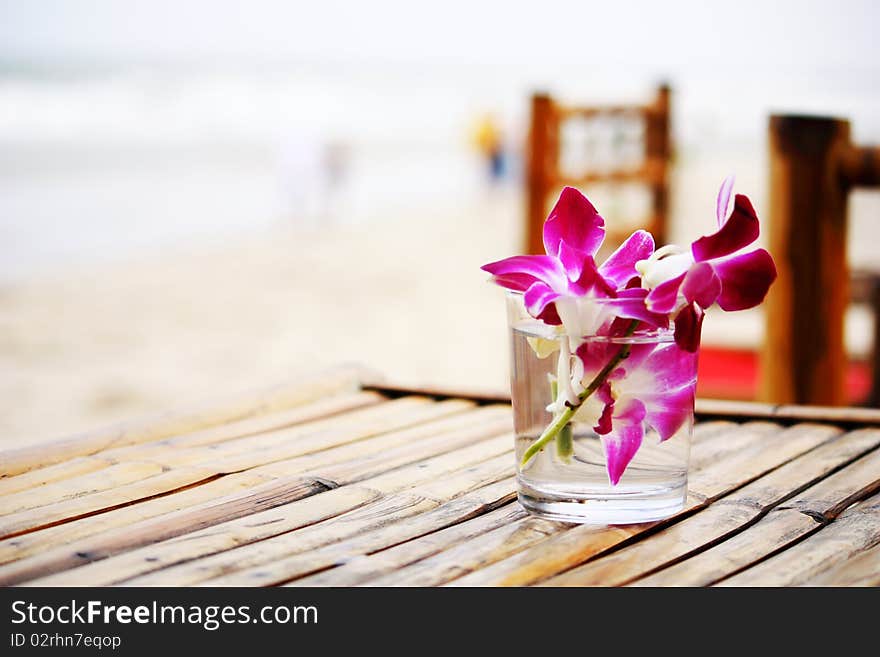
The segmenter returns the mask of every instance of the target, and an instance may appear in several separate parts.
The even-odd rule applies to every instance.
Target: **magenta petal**
[[[675,343],[683,350],[690,353],[694,353],[699,349],[701,337],[701,328],[704,316],[704,311],[698,306],[692,303],[683,308],[678,314],[675,319],[674,336]]]
[[[606,459],[606,467],[611,485],[617,485],[623,473],[640,447],[644,434],[644,429],[642,421],[647,413],[644,404],[635,398],[616,405],[613,417],[613,428],[610,433],[601,437]]]
[[[605,435],[611,432],[613,427],[612,422],[612,417],[614,409],[614,400],[608,383],[604,383],[596,392],[596,397],[605,405],[594,429],[599,435]]]
[[[523,297],[524,304],[530,315],[537,318],[543,313],[547,305],[551,303],[561,296],[561,295],[545,283],[538,281],[531,285],[525,293]]]
[[[620,352],[621,346],[610,342],[599,340],[589,340],[582,343],[576,350],[576,354],[583,363],[585,372],[584,379],[589,380],[603,368],[614,356]],[[601,396],[606,393],[601,389],[596,393],[601,402],[611,403],[611,399],[605,399]]]
[[[635,269],[635,263],[640,260],[648,259],[654,251],[654,239],[648,231],[638,230],[631,235],[598,269],[604,278],[612,283],[618,288],[624,287],[632,278],[640,276]]]
[[[647,410],[645,418],[646,422],[658,432],[661,441],[669,439],[693,416],[696,381],[679,389],[666,391],[661,395],[656,395],[649,398],[643,397]]]
[[[562,241],[559,246],[559,260],[569,281],[576,281],[582,276],[587,260],[593,261],[592,268],[595,269],[595,264],[592,256],[571,246],[566,242]]]
[[[694,301],[704,309],[709,308],[714,303],[721,293],[721,282],[710,263],[704,262],[696,262],[687,272],[681,286],[680,290],[689,303]]]
[[[730,198],[735,180],[735,176],[730,175],[722,182],[717,199],[716,206],[716,214],[719,229],[723,226],[726,220],[730,202]]]
[[[652,312],[646,305],[644,291],[641,289],[623,290],[620,297],[601,302],[611,308],[617,317],[623,318],[640,320],[654,327],[664,327],[668,326],[668,316],[664,314]],[[637,292],[641,293],[640,295],[624,296],[628,292]]]
[[[762,302],[777,275],[775,264],[770,254],[764,249],[757,250],[711,263],[721,283],[721,293],[718,299],[718,305],[725,311],[743,310],[756,306]]]
[[[694,384],[696,380],[697,364],[697,357],[695,353],[685,352],[677,345],[673,343],[655,348],[644,363],[644,367],[653,374],[654,380],[650,390],[640,391],[648,395],[658,391],[663,391],[675,389]]]
[[[562,266],[557,258],[545,255],[523,255],[511,257],[484,265],[480,268],[495,276],[495,282],[503,287],[517,291],[524,292],[536,281],[541,281],[547,284],[560,289],[565,289],[567,280]]]
[[[585,255],[581,265],[582,270],[579,277],[571,282],[569,289],[571,293],[577,296],[582,296],[592,293],[599,298],[607,298],[615,295],[615,289],[599,272],[593,257],[589,255]]]
[[[652,353],[657,345],[653,343],[647,342],[645,343],[631,343],[629,353],[626,359],[607,377],[612,381],[619,380],[627,378],[631,373],[639,369],[643,366],[644,362]],[[616,354],[619,350],[615,349],[612,355]]]
[[[649,292],[646,298],[646,305],[649,310],[656,313],[669,313],[675,310],[678,303],[678,298],[679,288],[686,274],[681,275],[663,282]]]
[[[759,234],[759,221],[750,201],[747,197],[737,194],[734,201],[734,208],[730,217],[716,233],[697,239],[692,245],[692,251],[695,261],[699,262],[713,259],[729,255],[747,246],[756,240]]]
[[[605,237],[604,220],[585,196],[572,187],[565,187],[544,225],[543,236],[546,253],[554,256],[559,255],[561,242],[566,242],[570,247],[594,256]]]

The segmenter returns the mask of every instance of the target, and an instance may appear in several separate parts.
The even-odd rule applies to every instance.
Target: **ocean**
[[[502,131],[508,157],[506,189],[516,194],[531,90],[541,87],[584,102],[640,102],[651,97],[654,78],[611,71],[586,77],[565,69],[536,85],[527,72],[480,68],[355,65],[218,66],[144,63],[28,64],[6,62],[0,66],[0,283],[62,273],[69,265],[86,266],[190,244],[204,244],[284,226],[315,230],[327,225],[363,224],[392,219],[418,222],[425,207],[465,211],[486,194],[486,171],[469,138],[479,117],[491,112]],[[735,172],[739,190],[750,195],[760,212],[766,205],[766,119],[770,111],[824,113],[850,117],[858,141],[880,143],[880,90],[858,72],[832,76],[818,71],[781,79],[770,72],[740,80],[720,80],[700,68],[672,77],[676,157],[673,184],[673,238],[684,239],[711,228],[714,195],[723,176]],[[876,191],[853,194],[851,214],[851,258],[855,264],[880,266],[877,244],[880,208]]]

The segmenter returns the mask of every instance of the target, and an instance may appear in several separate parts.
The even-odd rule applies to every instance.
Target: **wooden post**
[[[850,147],[848,121],[832,118],[777,115],[770,117],[769,132],[770,165],[769,248],[777,265],[779,276],[766,301],[766,335],[762,358],[761,399],[773,403],[798,403],[841,405],[845,403],[844,375],[846,363],[843,332],[845,310],[848,300],[848,271],[846,258],[847,192],[842,164]]]
[[[668,236],[667,224],[668,226],[669,184],[668,175],[671,152],[671,115],[670,110],[671,90],[666,83],[658,88],[656,97],[650,111],[646,114],[645,139],[645,151],[646,159],[663,163],[658,179],[652,183],[652,216],[648,229],[653,235],[657,244],[662,245],[666,243]]]
[[[550,178],[549,164],[555,163],[557,138],[556,133],[556,119],[552,100],[548,94],[537,93],[532,96],[531,121],[528,144],[528,155],[526,213],[526,252],[532,254],[544,254],[542,233],[544,220],[546,219],[546,201],[552,182]]]

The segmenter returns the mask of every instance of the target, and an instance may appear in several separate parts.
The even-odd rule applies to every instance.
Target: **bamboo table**
[[[661,522],[624,526],[581,526],[529,517],[515,502],[510,407],[503,399],[421,392],[358,383],[352,372],[340,371],[298,385],[275,388],[252,397],[80,435],[56,443],[0,453],[0,579],[3,585],[461,585],[678,585],[767,586],[880,584],[880,411],[698,402],[688,504],[681,514]]]

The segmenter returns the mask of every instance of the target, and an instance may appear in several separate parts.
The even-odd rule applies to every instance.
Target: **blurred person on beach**
[[[337,138],[319,139],[309,135],[298,135],[288,138],[282,146],[278,165],[280,184],[286,202],[285,213],[288,219],[303,225],[319,226],[337,220],[341,212],[341,202],[350,167],[350,148],[346,142]]]
[[[504,178],[506,171],[506,161],[503,134],[497,121],[491,113],[485,113],[475,123],[472,135],[472,142],[486,162],[489,183],[494,185]]]

